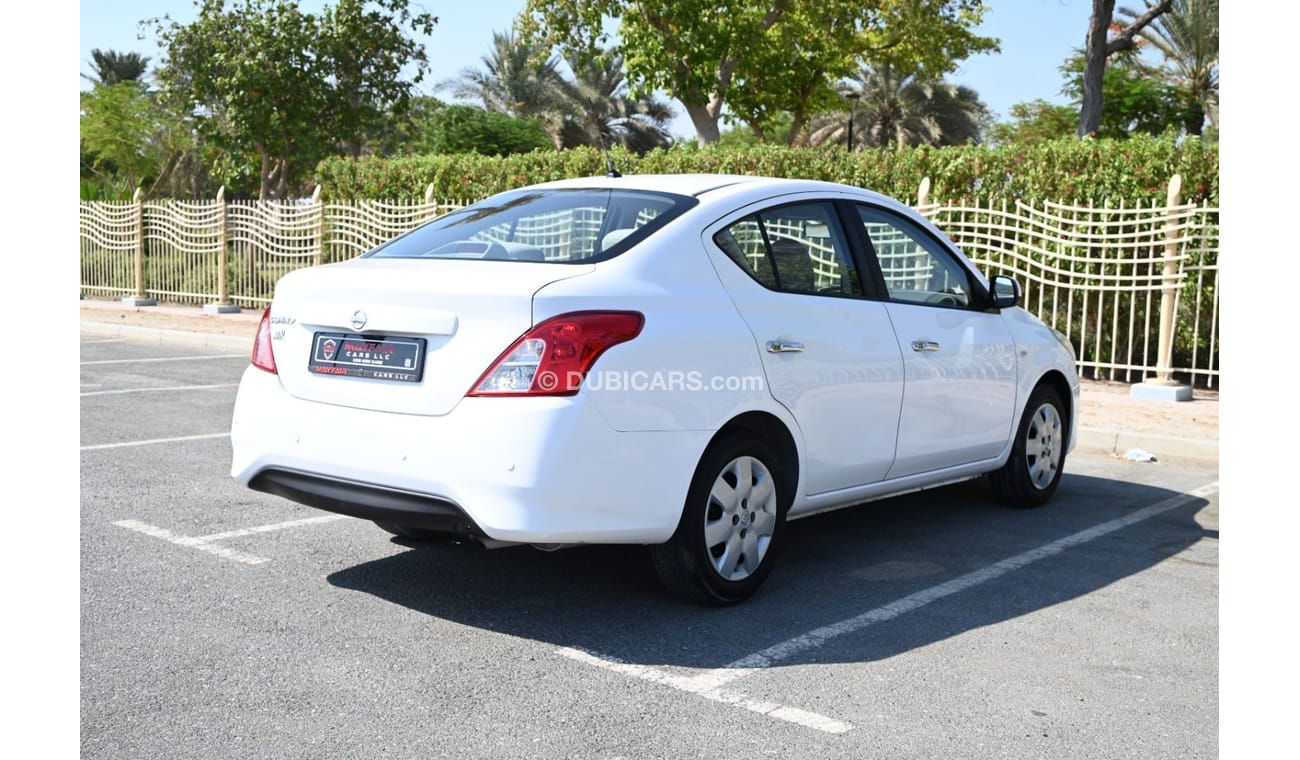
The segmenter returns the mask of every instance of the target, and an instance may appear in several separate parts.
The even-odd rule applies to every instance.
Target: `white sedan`
[[[785,521],[910,491],[987,475],[997,498],[1015,506],[1041,506],[1055,491],[1075,436],[1079,388],[1069,341],[1018,306],[1020,286],[1006,275],[987,278],[934,226],[903,204],[867,190],[821,182],[720,175],[605,177],[559,181],[502,193],[430,222],[349,261],[299,270],[279,280],[240,386],[232,423],[233,477],[248,487],[322,509],[366,519],[407,540],[472,540],[489,547],[528,544],[546,548],[595,543],[646,544],[667,588],[690,599],[729,605],[750,596],[768,575],[786,534]]]

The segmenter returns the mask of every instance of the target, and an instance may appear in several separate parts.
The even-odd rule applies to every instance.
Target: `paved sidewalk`
[[[1165,402],[1131,398],[1128,384],[1087,381],[1082,382],[1079,450],[1122,457],[1136,448],[1154,455],[1158,462],[1189,462],[1218,465],[1219,414],[1218,391],[1196,391],[1191,402]],[[183,306],[129,307],[114,301],[83,300],[79,303],[82,334],[169,345],[202,347],[234,352],[250,352],[262,310],[247,309],[237,314],[208,314],[199,307]]]

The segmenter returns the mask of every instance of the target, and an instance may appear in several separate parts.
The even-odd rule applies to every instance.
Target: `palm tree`
[[[119,53],[113,50],[92,49],[91,54],[92,60],[91,65],[94,71],[93,75],[82,74],[83,77],[96,84],[110,85],[128,81],[138,81],[145,75],[150,58],[136,53]]]
[[[979,142],[983,129],[990,119],[989,111],[973,89],[944,81],[922,79],[910,74],[898,75],[888,63],[875,67],[863,67],[854,77],[845,94],[857,94],[853,120],[855,145],[873,146],[956,145]],[[807,143],[813,145],[847,142],[847,125],[842,113],[830,113],[817,116],[810,127]]]
[[[1217,129],[1219,83],[1218,78],[1218,57],[1219,39],[1218,18],[1219,0],[1174,0],[1171,9],[1142,30],[1141,36],[1162,53],[1169,69],[1166,74],[1174,84],[1184,90],[1192,101],[1192,111],[1186,124],[1189,134],[1200,135],[1205,118]],[[1130,18],[1136,18],[1138,14],[1131,9],[1121,8],[1118,14]]]
[[[561,91],[563,80],[559,67],[559,59],[553,56],[540,57],[536,47],[520,39],[511,30],[503,33],[493,31],[493,44],[489,54],[482,56],[483,68],[465,68],[457,78],[443,83],[440,87],[450,89],[455,97],[480,101],[485,109],[515,117],[529,117],[552,121],[559,110],[563,98]]]
[[[640,155],[657,147],[667,147],[672,141],[669,130],[674,111],[667,101],[649,95],[632,97],[624,75],[624,58],[620,55],[601,55],[582,63],[575,60],[568,61],[575,77],[563,84],[564,108],[560,131],[561,142],[564,147],[583,145],[602,147],[618,144]]]

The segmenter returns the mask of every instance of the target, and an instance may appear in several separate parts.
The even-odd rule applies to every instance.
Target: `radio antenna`
[[[600,145],[606,162],[607,170],[607,176],[614,178],[618,178],[622,176],[615,167],[606,137],[603,128],[598,133]]]

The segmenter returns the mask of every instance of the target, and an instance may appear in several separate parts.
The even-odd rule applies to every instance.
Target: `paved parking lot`
[[[405,544],[363,521],[332,515],[238,487],[229,477],[229,415],[248,353],[142,344],[82,335],[81,352],[81,746],[83,757],[251,758],[404,757],[668,758],[765,756],[823,758],[1206,758],[1218,756],[1218,472],[1207,466],[1136,463],[1082,452],[1070,460],[1056,500],[1045,509],[1017,512],[992,503],[978,481],[794,522],[786,552],[760,594],[740,607],[718,610],[683,605],[661,591],[642,547],[590,547],[555,552]]]

